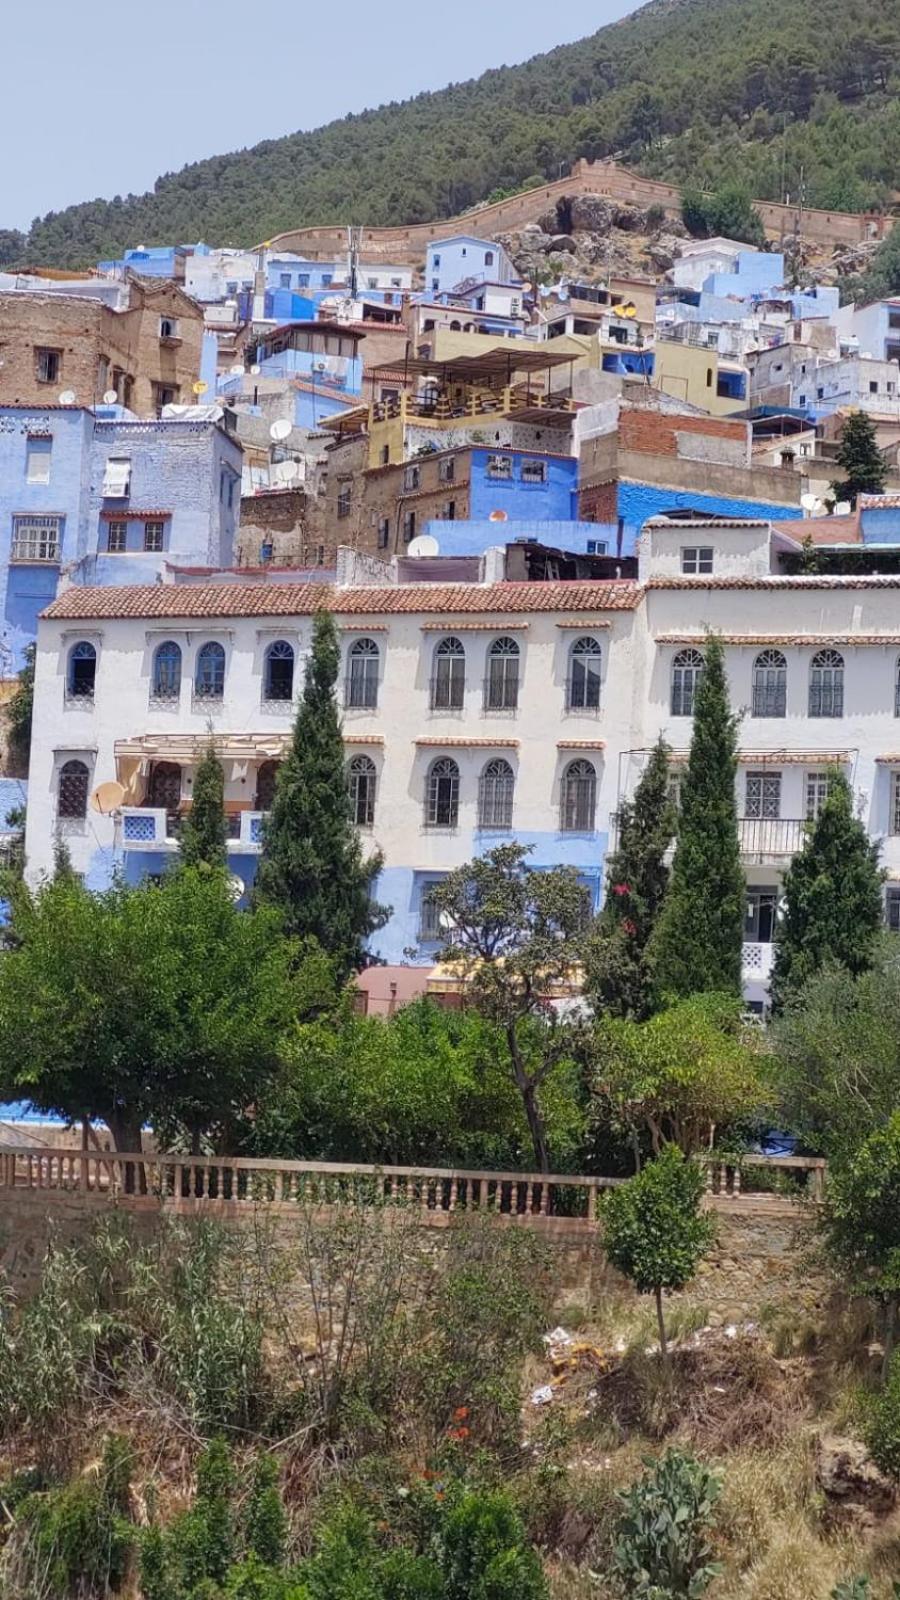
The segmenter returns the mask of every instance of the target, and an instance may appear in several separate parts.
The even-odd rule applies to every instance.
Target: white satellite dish
[[[439,555],[439,545],[437,539],[428,533],[414,537],[409,546],[407,553],[410,557],[418,558],[423,557],[433,557]]]
[[[280,442],[286,439],[290,435],[293,425],[289,419],[278,419],[271,424],[269,431],[271,439],[275,442]]]
[[[230,369],[231,375],[242,376],[244,372],[244,368],[242,364],[234,364]]]
[[[805,511],[812,511],[816,509],[819,504],[819,498],[813,493],[808,492],[801,495],[801,505]]]
[[[117,403],[118,397],[117,391],[109,389],[104,393],[102,398],[105,405],[112,405]]]
[[[245,885],[243,879],[237,874],[230,874],[228,880],[228,888],[230,896],[235,904],[239,903],[245,892]]]
[[[250,369],[251,375],[255,376],[259,376],[261,372],[261,368],[259,364],[253,364]]]
[[[68,389],[61,392],[58,397],[59,404],[65,406],[75,404],[76,396],[73,390]]]
[[[836,504],[834,508],[834,515],[839,516],[850,515],[852,508],[849,501],[841,501]]]
[[[286,462],[276,463],[274,469],[277,481],[287,483],[293,482],[298,478],[300,470],[298,463],[294,461],[284,461]]]

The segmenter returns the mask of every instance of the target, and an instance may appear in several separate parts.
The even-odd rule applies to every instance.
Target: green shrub
[[[134,1530],[127,1516],[131,1468],[130,1452],[125,1442],[115,1437],[107,1442],[101,1464],[95,1473],[85,1474],[56,1489],[32,1495],[22,1503],[19,1518],[22,1539],[19,1554],[19,1572],[31,1575],[35,1591],[52,1595],[57,1600],[69,1594],[88,1595],[118,1591],[127,1575],[134,1543]],[[21,1587],[31,1593],[26,1581]]]
[[[869,1452],[879,1469],[894,1480],[900,1481],[900,1349],[892,1357],[886,1381],[882,1389],[869,1400],[863,1432]]]
[[[270,1456],[263,1456],[255,1463],[245,1520],[245,1543],[247,1550],[255,1554],[260,1561],[271,1567],[279,1566],[283,1560],[287,1528],[287,1521],[278,1486],[278,1465]]]
[[[549,1592],[538,1555],[525,1545],[524,1528],[508,1496],[502,1493],[472,1493],[464,1495],[448,1515],[443,1540],[447,1600],[544,1600]]]
[[[721,1568],[711,1560],[712,1552],[708,1537],[721,1485],[717,1475],[697,1460],[672,1449],[656,1462],[648,1461],[645,1475],[620,1496],[624,1509],[616,1533],[613,1556],[613,1570],[629,1600],[667,1600],[674,1596],[700,1597]]]

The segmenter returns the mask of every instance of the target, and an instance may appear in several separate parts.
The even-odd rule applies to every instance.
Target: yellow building
[[[663,392],[716,416],[723,416],[746,409],[749,404],[749,371],[741,362],[721,357],[717,351],[674,341],[658,341],[655,346],[653,386]]]

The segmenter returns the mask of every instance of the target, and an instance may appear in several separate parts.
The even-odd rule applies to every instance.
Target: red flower
[[[636,924],[630,919],[624,919],[621,925],[624,932],[629,935],[632,936],[636,934],[637,930]]]
[[[630,893],[630,886],[626,883],[621,883],[613,886],[613,892],[618,896],[623,896]]]
[[[454,1411],[453,1418],[455,1422],[462,1422],[467,1420],[469,1415],[469,1409],[465,1406],[460,1406]]]

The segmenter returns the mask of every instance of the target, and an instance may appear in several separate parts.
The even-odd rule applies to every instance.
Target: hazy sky
[[[148,190],[159,175],[202,157],[223,153],[299,129],[309,129],[342,115],[474,76],[487,68],[515,62],[587,34],[635,9],[636,0],[572,0],[562,9],[528,0],[457,0],[451,8],[378,7],[357,0],[270,8],[250,0],[154,0],[150,6],[115,0],[50,0],[38,7],[6,0],[2,10],[3,118],[8,140],[0,177],[0,225],[26,228],[34,217],[78,201]]]

